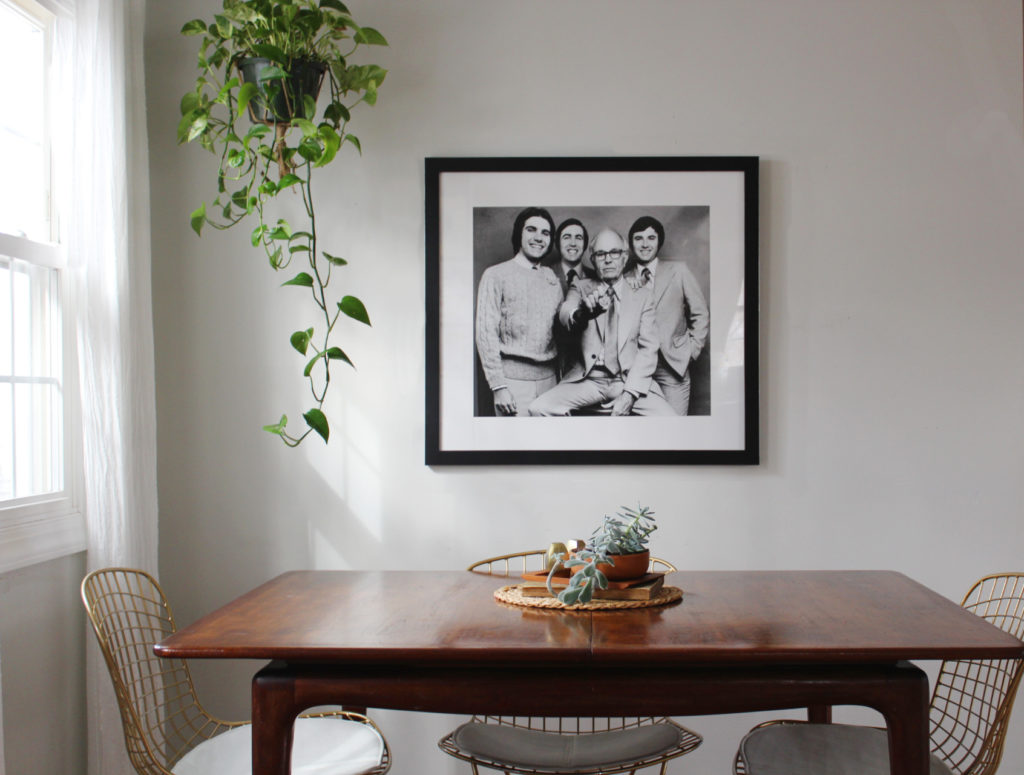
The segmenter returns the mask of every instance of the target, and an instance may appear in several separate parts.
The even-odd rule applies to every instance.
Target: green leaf
[[[297,331],[292,334],[290,338],[290,343],[300,354],[305,355],[308,349],[309,343],[313,335],[314,330],[311,328],[304,331]]]
[[[254,52],[260,56],[269,59],[282,65],[288,65],[288,58],[284,51],[277,46],[267,43],[260,43],[253,46]],[[266,68],[260,74],[259,79],[264,81],[266,72],[272,68]]]
[[[306,137],[300,143],[298,147],[298,151],[301,156],[308,161],[315,162],[319,160],[323,153],[323,149],[319,141],[310,137]]]
[[[357,298],[353,296],[345,296],[338,304],[338,309],[347,316],[351,318],[367,325],[371,325],[366,309],[362,302]]]
[[[237,168],[244,164],[246,157],[244,152],[240,150],[233,150],[227,154],[227,165],[232,168]]]
[[[350,14],[349,9],[339,0],[320,0],[319,7],[322,8],[330,8],[345,14]]]
[[[274,65],[270,65],[262,68],[258,73],[258,81],[261,83],[267,81],[284,79],[288,77],[288,73],[279,67]]]
[[[191,36],[207,33],[207,26],[201,19],[195,19],[186,23],[181,29],[180,34],[187,36]]]
[[[354,365],[347,355],[340,348],[335,346],[336,347],[330,347],[326,352],[327,357],[332,360],[341,360],[347,363],[354,368]]]
[[[253,247],[259,246],[264,234],[269,228],[265,225],[261,225],[256,227],[251,234],[251,243]]]
[[[243,3],[239,3],[229,6],[225,3],[224,16],[231,20],[244,23],[257,21],[260,17],[254,10]]]
[[[344,140],[353,144],[357,149],[361,155],[362,151],[360,142],[356,136],[350,134],[346,134]]]
[[[287,415],[282,415],[280,421],[275,424],[263,426],[263,430],[272,433],[279,435],[282,435],[287,423]]]
[[[191,227],[196,233],[196,234],[201,236],[201,229],[206,220],[206,207],[205,201],[201,206],[191,213],[190,218]]]
[[[378,31],[371,27],[361,27],[354,36],[354,40],[359,43],[371,45],[380,45],[387,46],[388,44],[384,36]]]
[[[219,14],[214,16],[217,32],[222,38],[227,39],[231,38],[233,33],[233,28],[230,21],[224,16]]]
[[[195,91],[186,93],[181,99],[180,104],[180,113],[184,116],[196,109],[200,104],[200,97]]]
[[[303,374],[305,377],[309,377],[315,365],[320,358],[324,356],[322,352],[318,352],[305,366]]]
[[[310,120],[315,116],[317,104],[315,98],[309,94],[305,94],[303,97],[303,108],[302,112],[303,116]]]
[[[282,287],[291,285],[292,286],[313,287],[314,283],[312,276],[305,272],[301,272],[294,277],[286,282],[282,283]]]
[[[297,246],[293,246],[289,248],[289,253],[294,254],[300,252],[310,252],[310,248],[305,245],[299,245]]]
[[[256,84],[247,81],[240,86],[237,98],[238,102],[237,111],[238,118],[242,116],[251,100],[258,94],[258,88]]]
[[[292,124],[303,132],[304,137],[308,138],[317,136],[317,127],[313,123],[313,122],[305,118],[297,117],[292,120]]]
[[[208,115],[204,112],[197,116],[193,121],[189,129],[187,137],[187,141],[190,142],[200,135],[204,133],[207,127],[209,119]]]
[[[323,250],[323,256],[332,264],[338,266],[343,266],[349,263],[343,258],[330,254]]]
[[[317,409],[311,409],[302,416],[309,427],[315,431],[324,439],[325,443],[329,440],[329,428],[327,419],[321,410]]]
[[[351,116],[348,108],[339,102],[334,101],[325,109],[324,118],[336,125],[350,120]]]
[[[279,191],[301,182],[300,178],[293,174],[289,173],[281,177],[277,184],[277,188]]]
[[[319,128],[319,135],[323,141],[324,145],[323,153],[315,166],[320,167],[324,166],[332,161],[335,157],[341,145],[341,138],[329,124],[322,124]]]

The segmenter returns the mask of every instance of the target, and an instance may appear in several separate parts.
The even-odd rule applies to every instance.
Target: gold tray
[[[684,592],[679,588],[670,586],[662,587],[648,600],[593,600],[587,603],[567,605],[553,597],[527,597],[522,594],[519,584],[502,587],[494,592],[495,599],[502,602],[525,607],[547,608],[573,610],[615,610],[645,608],[666,605],[681,600]]]

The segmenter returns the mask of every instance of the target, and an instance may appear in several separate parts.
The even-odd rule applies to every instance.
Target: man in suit
[[[614,416],[635,414],[671,416],[675,413],[653,385],[652,376],[657,363],[658,344],[653,301],[650,287],[632,288],[622,277],[628,254],[626,243],[619,233],[605,229],[597,235],[591,248],[597,279],[584,278],[575,281],[559,311],[559,322],[570,332],[579,337],[579,355],[559,384],[536,399],[528,408],[531,416],[565,416],[576,410],[596,407]]]
[[[583,276],[594,277],[593,272],[588,268],[584,266],[582,260],[589,243],[589,235],[581,221],[575,218],[570,218],[563,221],[556,230],[555,241],[559,256],[559,260],[551,265],[562,287],[563,297],[567,294],[576,279]]]
[[[683,261],[659,259],[659,252],[664,243],[664,226],[652,216],[643,216],[635,221],[629,231],[629,244],[637,263],[627,274],[627,281],[632,287],[651,287],[655,306],[659,343],[658,361],[653,377],[667,401],[679,416],[688,414],[691,382],[689,366],[700,354],[705,344],[709,329],[709,312],[707,303],[695,278]]]

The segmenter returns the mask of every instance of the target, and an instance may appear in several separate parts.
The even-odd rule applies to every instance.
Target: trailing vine
[[[263,428],[290,446],[297,446],[314,431],[327,443],[331,429],[323,407],[331,381],[331,364],[339,362],[354,366],[347,353],[331,340],[340,319],[347,318],[370,326],[369,314],[358,296],[327,292],[334,273],[348,262],[320,247],[313,183],[313,172],[331,163],[347,144],[361,154],[360,139],[347,131],[353,109],[360,104],[374,105],[386,71],[375,64],[349,64],[349,58],[363,45],[388,45],[376,29],[357,25],[347,7],[339,0],[224,0],[223,11],[209,24],[196,18],[183,26],[181,34],[200,37],[196,86],[182,98],[178,143],[195,142],[218,157],[217,196],[191,213],[191,226],[198,235],[205,225],[224,231],[248,219],[256,219],[249,238],[253,247],[262,249],[274,271],[284,271],[297,261],[302,268],[281,285],[308,289],[316,308],[314,324],[290,334],[290,345],[304,357],[303,376],[307,381],[314,405],[302,414],[306,424],[302,432],[289,432],[287,414]],[[300,194],[306,219],[298,230],[286,218],[273,216],[267,208],[285,191]],[[315,82],[322,76],[329,98],[318,122]],[[256,78],[241,76],[244,62]],[[252,126],[240,126],[248,112]]]

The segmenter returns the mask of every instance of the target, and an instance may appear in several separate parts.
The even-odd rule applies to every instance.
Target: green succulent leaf
[[[204,203],[190,214],[190,221],[191,227],[196,233],[196,234],[201,236],[201,231],[202,227],[206,221],[206,205]]]
[[[326,443],[329,439],[329,427],[327,419],[321,410],[314,408],[305,413],[303,417],[309,427],[318,433]]]
[[[345,296],[338,304],[339,310],[349,317],[367,325],[371,325],[370,320],[364,305],[359,299],[353,296]]]
[[[299,272],[296,276],[282,284],[282,286],[290,286],[313,287],[314,283],[312,276],[305,272]]]
[[[292,334],[290,338],[290,343],[300,354],[305,355],[307,352],[309,343],[313,335],[314,329],[310,328],[304,331],[297,331]]]

